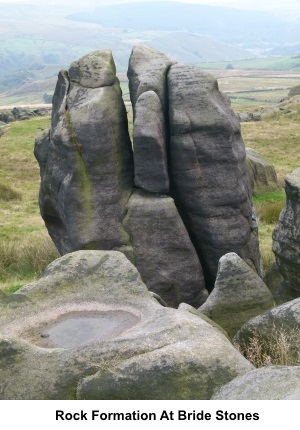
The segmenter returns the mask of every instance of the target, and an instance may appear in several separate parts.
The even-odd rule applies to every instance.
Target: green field
[[[207,62],[199,63],[195,64],[196,66],[204,69],[219,70],[224,70],[229,64],[233,66],[234,69],[241,70],[258,70],[281,71],[299,71],[300,67],[300,56],[287,56],[285,57],[274,57],[252,58],[247,59],[243,60],[239,60],[216,62]]]

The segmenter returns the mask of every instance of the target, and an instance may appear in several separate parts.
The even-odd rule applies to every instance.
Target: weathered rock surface
[[[253,366],[245,360],[222,333],[207,322],[192,313],[163,307],[151,296],[136,269],[122,253],[111,251],[79,251],[60,258],[48,266],[41,279],[24,287],[0,304],[0,399],[208,399],[221,387],[236,377],[252,370]]]
[[[159,197],[137,190],[131,197],[128,204],[128,211],[123,224],[130,235],[134,252],[134,263],[138,269],[144,281],[150,290],[162,296],[168,305],[178,307],[179,303],[185,302],[197,307],[208,298],[201,266],[194,248],[172,198],[164,195]]]
[[[246,147],[246,158],[248,166],[248,171],[249,179],[253,184],[253,192],[256,193],[270,192],[274,191],[279,190],[279,185],[276,172],[274,166],[264,157],[254,150]]]
[[[243,325],[236,335],[235,340],[242,345],[247,344],[248,340],[255,334],[256,334],[269,341],[273,338],[278,336],[280,332],[284,334],[286,341],[289,345],[289,353],[299,357],[300,349],[300,332],[299,328],[300,324],[300,299],[298,298],[291,301],[275,307],[268,311],[251,319]]]
[[[298,295],[296,291],[292,289],[291,290],[280,273],[275,261],[268,270],[265,275],[263,279],[268,288],[271,292],[273,297],[276,304],[277,305],[290,301],[298,297]]]
[[[257,232],[252,223],[251,191],[247,180],[245,158],[245,148],[241,137],[239,121],[229,105],[218,89],[217,81],[211,76],[193,67],[176,64],[171,66],[168,76],[170,137],[170,160],[171,192],[183,218],[201,261],[207,282],[213,286],[220,257],[228,252],[235,252],[244,259],[249,259],[260,274],[260,259],[258,249]]]
[[[115,75],[115,69],[111,53],[107,50],[89,54],[71,65],[69,72],[60,72],[53,100],[52,128],[50,140],[44,139],[44,135],[38,135],[35,150],[37,160],[44,159],[41,174],[40,206],[42,215],[50,234],[60,253],[65,253],[79,249],[118,249],[130,246],[130,239],[122,224],[126,209],[126,205],[132,191],[133,177],[133,169],[131,145],[128,133],[126,113],[118,80]]]
[[[300,400],[300,367],[292,366],[273,366],[256,369],[235,379],[220,389],[212,398],[212,400]]]
[[[243,324],[252,318],[268,310],[274,306],[274,301],[271,293],[260,277],[239,257],[234,253],[229,253],[220,258],[216,282],[213,290],[204,304],[198,309],[203,313],[222,327],[227,332],[230,337],[233,337]]]
[[[165,112],[167,107],[167,75],[172,62],[167,56],[153,48],[145,46],[137,46],[133,48],[129,61],[128,73],[130,96],[133,108],[134,115],[135,117],[135,109],[136,103],[141,94],[148,91],[154,91],[158,96],[160,100],[163,112]]]
[[[277,264],[279,271],[283,278],[287,289],[294,291],[297,296],[300,296],[300,168],[298,168],[289,175],[285,180],[286,205],[280,215],[279,220],[273,232],[273,251],[275,255]]]

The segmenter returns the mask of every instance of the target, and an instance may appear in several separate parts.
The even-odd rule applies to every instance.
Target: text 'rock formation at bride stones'
[[[41,168],[40,209],[50,235],[62,255],[80,249],[115,250],[123,252],[137,268],[148,288],[162,296],[168,305],[177,307],[181,301],[197,307],[203,303],[214,283],[220,257],[229,252],[235,252],[260,273],[260,259],[255,221],[252,217],[251,191],[246,174],[245,149],[241,136],[239,122],[213,77],[196,68],[175,63],[163,54],[151,48],[139,46],[133,49],[129,62],[128,77],[134,117],[133,145],[130,141],[126,111],[111,52],[107,50],[94,52],[72,63],[69,70],[60,72],[54,96],[51,130],[39,134],[36,139],[35,153]]]

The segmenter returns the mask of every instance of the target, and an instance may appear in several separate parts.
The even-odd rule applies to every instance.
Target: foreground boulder
[[[40,280],[26,286],[0,303],[0,399],[209,399],[221,386],[254,368],[233,346],[219,330],[190,312],[163,307],[151,296],[136,269],[122,253],[111,251],[79,251],[60,258],[48,266]]]
[[[252,371],[235,379],[220,389],[212,398],[212,400],[300,400],[300,367],[288,366],[273,366],[257,369]]]
[[[234,253],[228,253],[220,259],[216,282],[213,290],[204,304],[198,309],[203,313],[222,327],[228,334],[231,338],[235,334],[244,323],[274,306],[274,301],[271,293],[260,277],[239,257]]]
[[[285,178],[286,205],[281,213],[277,224],[273,233],[273,252],[274,252],[278,269],[284,280],[285,288],[296,297],[300,297],[300,168],[298,168]]]
[[[275,307],[251,319],[245,323],[237,333],[235,339],[240,345],[247,344],[249,340],[253,335],[257,335],[264,339],[271,341],[273,339],[281,335],[285,336],[288,345],[287,347],[291,353],[296,355],[300,353],[300,297],[291,301]]]

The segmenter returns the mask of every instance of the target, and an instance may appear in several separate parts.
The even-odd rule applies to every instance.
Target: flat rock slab
[[[79,251],[64,256],[50,264],[39,280],[26,286],[0,303],[0,399],[209,399],[217,390],[237,376],[252,370],[253,366],[239,353],[222,333],[208,322],[187,310],[177,310],[161,306],[156,299],[151,296],[135,268],[122,253],[114,251]]]

